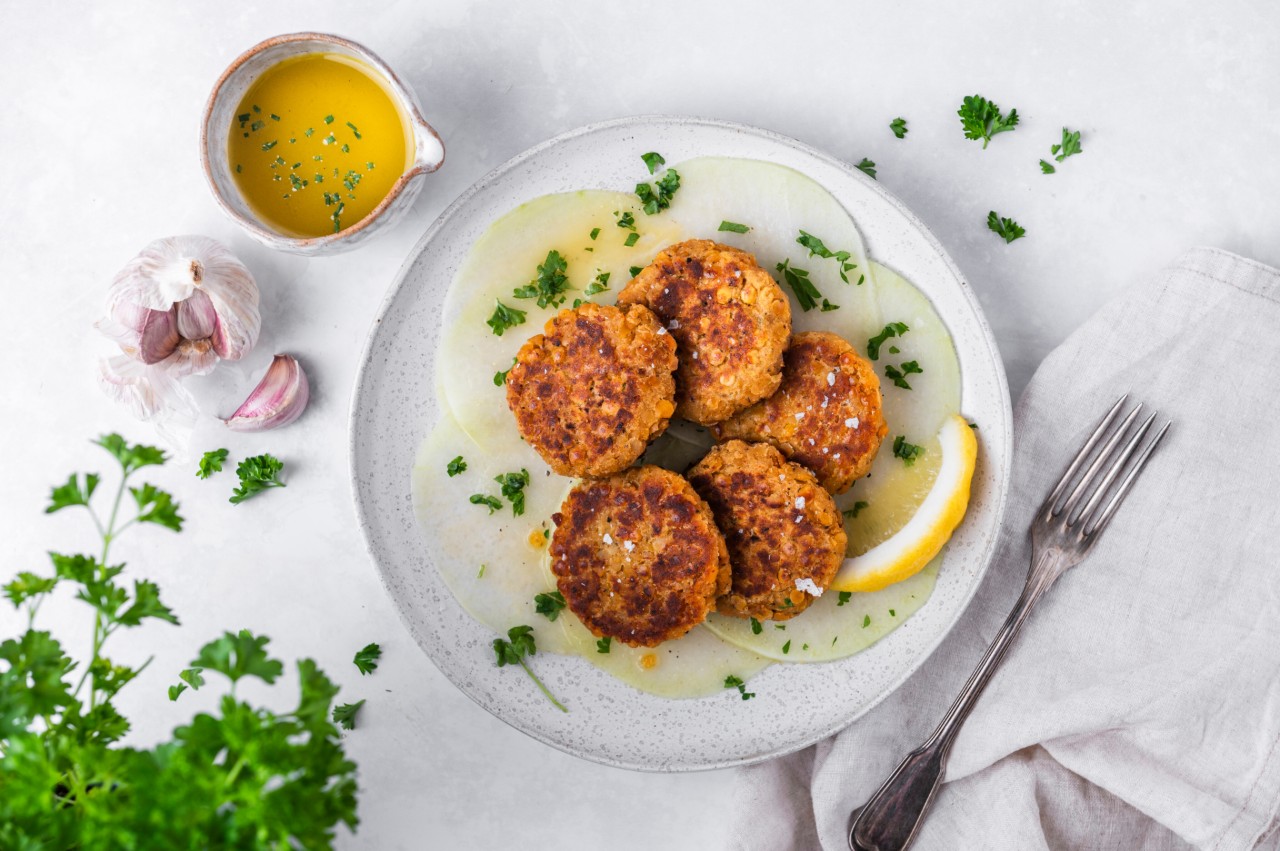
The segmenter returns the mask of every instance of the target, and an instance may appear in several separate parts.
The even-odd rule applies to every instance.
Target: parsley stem
[[[541,681],[532,671],[527,665],[523,659],[518,659],[519,663],[528,675],[552,704],[561,711],[567,713],[567,708],[560,703],[548,690]]]

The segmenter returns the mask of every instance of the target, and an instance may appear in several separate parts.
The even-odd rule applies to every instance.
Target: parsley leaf
[[[782,653],[785,655],[789,654],[790,649],[792,641],[789,638],[782,647]]]
[[[635,193],[643,205],[644,212],[650,216],[669,208],[672,199],[680,187],[680,176],[675,169],[670,169],[652,185],[645,183],[637,183]]]
[[[490,515],[502,508],[503,504],[498,498],[490,495],[478,494],[472,494],[469,499],[470,503],[476,505],[483,505],[488,507]]]
[[[877,170],[876,163],[868,158],[864,158],[854,166],[856,168],[873,179],[877,179]]]
[[[598,272],[594,280],[584,289],[584,294],[588,296],[594,295],[609,290],[608,282],[610,278],[610,272]]]
[[[889,126],[896,138],[903,139],[908,131],[906,119],[899,117],[891,121]]]
[[[540,593],[534,596],[536,613],[543,615],[550,621],[554,622],[566,605],[562,592],[556,591],[548,593]]]
[[[353,662],[363,676],[376,671],[381,654],[381,647],[376,643],[370,643],[357,652],[353,658]]]
[[[762,625],[760,621],[753,616],[750,620],[751,629],[753,634],[758,635],[762,633]]]
[[[83,505],[88,506],[93,493],[100,481],[100,477],[96,474],[85,474],[79,477],[75,474],[71,474],[66,483],[52,488],[50,496],[50,504],[45,508],[45,513],[53,513],[64,508],[77,505]]]
[[[178,513],[179,505],[173,501],[172,496],[166,492],[159,490],[149,483],[138,487],[128,488],[137,503],[139,513],[135,518],[137,522],[155,523],[177,532],[181,532],[184,519]]]
[[[1080,144],[1080,131],[1069,131],[1067,127],[1062,127],[1062,142],[1051,146],[1051,153],[1055,155],[1055,160],[1060,163],[1070,156],[1082,153],[1083,149]]]
[[[862,626],[865,629],[870,625],[871,621],[869,614],[864,616],[864,620]]]
[[[1006,116],[1001,113],[997,104],[978,95],[965,97],[957,113],[961,120],[965,138],[976,141],[982,139],[984,150],[993,136],[999,133],[1013,130],[1020,121],[1015,108]]]
[[[624,242],[624,247],[632,247],[638,242],[640,235],[636,232],[631,232],[626,238]]]
[[[496,659],[497,666],[501,668],[507,665],[520,665],[552,704],[563,712],[569,711],[554,698],[539,679],[529,668],[523,658],[536,655],[536,643],[532,633],[532,627],[526,625],[514,626],[508,630],[508,639],[496,638],[492,644]]]
[[[466,471],[467,464],[462,455],[458,455],[447,463],[446,471],[448,476],[453,477]]]
[[[734,222],[723,220],[718,227],[718,232],[730,232],[744,234],[751,230],[750,226]]]
[[[914,464],[915,460],[923,453],[923,447],[906,442],[904,435],[897,435],[893,443],[893,452],[894,456],[903,460],[906,466],[910,466]]]
[[[729,675],[725,677],[724,688],[728,689],[737,688],[743,701],[748,700],[756,696],[754,692],[747,692],[745,688],[745,682],[740,678],[734,675]]]
[[[495,300],[495,308],[491,316],[486,322],[496,336],[501,336],[509,328],[523,324],[526,320],[526,312],[503,304],[500,300]]]
[[[903,362],[900,369],[891,365],[885,365],[885,373],[886,377],[892,380],[895,386],[908,390],[912,389],[905,377],[912,374],[919,374],[923,373],[923,369],[919,366],[918,361],[914,361]]]
[[[659,154],[655,152],[648,152],[641,156],[648,169],[650,175],[654,174],[661,166],[665,165],[665,159]]]
[[[278,479],[278,474],[284,469],[284,463],[268,453],[244,459],[237,467],[236,472],[240,482],[229,501],[233,504],[239,504],[270,488],[285,487],[285,484]]]
[[[523,515],[525,508],[525,496],[523,492],[530,482],[530,475],[527,469],[523,469],[519,472],[506,473],[495,477],[494,481],[500,484],[502,496],[508,499],[511,503],[514,517]]]
[[[1041,159],[1039,162],[1040,167],[1043,174],[1052,174],[1056,172],[1056,168],[1045,160]]]
[[[635,218],[631,212],[628,211],[621,214],[616,224],[617,227],[632,231],[636,230]],[[614,215],[619,215],[616,210]]]
[[[15,608],[20,608],[27,601],[51,591],[58,583],[58,577],[42,577],[30,572],[24,571],[18,573],[14,579],[3,586],[4,596],[8,597],[13,604]]]
[[[367,700],[362,699],[353,704],[344,704],[333,707],[332,716],[333,721],[344,729],[349,731],[355,729],[355,719],[360,710]]]
[[[890,338],[902,336],[911,329],[903,322],[891,322],[884,327],[881,332],[868,340],[867,350],[868,356],[871,360],[878,360],[881,346]]]
[[[840,591],[838,594],[838,599],[837,606],[842,606],[848,603],[852,597],[852,592],[846,591]]]
[[[806,312],[818,306],[820,299],[822,311],[838,309],[838,305],[834,305],[826,300],[810,280],[808,271],[790,266],[790,260],[785,260],[776,266],[778,272],[782,274],[785,281],[794,293],[801,309]]]
[[[110,452],[120,463],[123,471],[126,475],[146,466],[157,465],[163,465],[167,459],[166,453],[156,447],[139,444],[130,445],[118,434],[113,433],[101,437],[95,443]]]
[[[1015,220],[1000,217],[995,211],[990,211],[987,221],[987,227],[992,231],[1009,243],[1024,236],[1026,231]]]
[[[228,449],[223,448],[210,451],[204,453],[199,463],[199,468],[196,474],[199,479],[207,479],[214,473],[222,471],[224,462],[226,461],[229,453]]]
[[[629,268],[630,277],[634,278],[639,275],[642,270],[643,272],[643,267],[633,266]]]
[[[526,285],[513,290],[513,297],[525,299],[536,298],[539,307],[558,306],[568,299],[565,293],[569,288],[567,273],[567,262],[557,250],[550,250],[545,259],[537,268],[537,276]]]
[[[224,632],[222,637],[204,645],[193,662],[192,667],[216,671],[225,675],[234,683],[245,677],[254,676],[270,684],[283,673],[283,666],[280,661],[270,658],[264,648],[271,640],[264,636],[255,636],[248,630],[241,629],[238,633]]]
[[[842,511],[843,516],[850,519],[853,519],[857,517],[861,511],[869,506],[868,502],[859,500],[855,502],[852,508]]]
[[[807,249],[811,257],[816,256],[826,259],[835,259],[839,265],[839,275],[846,284],[849,280],[846,273],[856,268],[857,264],[850,262],[851,252],[843,250],[834,252],[827,248],[821,239],[800,229],[796,242]]]
[[[598,639],[596,643],[597,649],[597,653],[604,654],[610,653],[611,647],[611,637],[605,635],[605,637]]]

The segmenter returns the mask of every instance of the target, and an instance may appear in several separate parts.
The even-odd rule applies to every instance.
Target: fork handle
[[[1065,568],[1055,552],[1050,550],[1040,554],[1033,562],[1024,588],[1017,602],[958,696],[936,729],[922,745],[911,752],[855,816],[849,835],[849,847],[855,851],[900,851],[910,844],[940,784],[954,738],[1005,655],[1032,609]]]

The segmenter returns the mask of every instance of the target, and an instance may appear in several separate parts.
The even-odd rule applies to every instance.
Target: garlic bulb
[[[224,423],[234,431],[251,432],[262,431],[287,425],[299,417],[309,401],[309,384],[305,374],[296,358],[283,354],[277,354],[261,381],[241,406]]]
[[[141,419],[153,421],[168,440],[179,444],[197,419],[198,409],[193,398],[179,383],[185,376],[208,374],[221,359],[237,360],[249,353],[257,340],[261,325],[258,287],[250,271],[222,244],[207,237],[191,235],[165,238],[150,243],[117,274],[109,290],[106,303],[107,316],[95,323],[97,329],[118,344],[123,354],[100,361],[99,381],[110,396],[130,408]]]

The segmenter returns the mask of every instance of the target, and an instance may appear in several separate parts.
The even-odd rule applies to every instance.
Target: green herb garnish
[[[601,231],[600,227],[596,227],[591,230],[589,235],[590,239],[594,241],[599,235]]]
[[[610,278],[610,273],[606,272],[598,272],[594,280],[584,289],[584,294],[588,296],[594,295],[609,290],[608,282]]]
[[[871,623],[871,619],[869,615],[864,615],[864,620],[862,626],[865,630]]]
[[[1055,155],[1054,159],[1060,163],[1070,156],[1082,153],[1080,142],[1080,131],[1069,131],[1067,127],[1062,127],[1062,139],[1060,143],[1051,146],[1051,154]]]
[[[568,299],[564,292],[569,289],[567,274],[567,261],[555,250],[550,250],[545,259],[537,268],[537,276],[525,286],[514,289],[512,294],[517,298],[536,298],[539,307],[558,306]]]
[[[327,115],[323,120],[325,124],[332,124],[334,121],[334,115]]]
[[[1056,172],[1056,168],[1045,160],[1041,159],[1039,162],[1040,167],[1043,174],[1052,174]]]
[[[912,466],[917,459],[923,452],[923,447],[919,445],[915,445],[907,442],[904,436],[898,434],[893,443],[893,452],[894,456],[903,460],[906,466]]]
[[[547,593],[538,593],[534,598],[536,613],[543,615],[550,621],[555,622],[566,605],[565,599],[560,591]]]
[[[725,679],[723,688],[730,689],[736,688],[740,694],[743,701],[748,700],[756,696],[754,692],[747,692],[745,688],[745,682],[740,678],[734,675],[728,675]]]
[[[868,356],[871,360],[878,360],[881,346],[890,338],[903,335],[910,329],[905,323],[897,322],[891,322],[884,327],[881,332],[868,340],[867,350]]]
[[[785,260],[776,266],[778,272],[782,274],[784,279],[794,294],[802,310],[806,312],[821,304],[823,311],[837,309],[838,305],[833,305],[824,298],[809,278],[809,271],[792,267],[789,260]]]
[[[994,210],[989,212],[987,223],[988,228],[1009,243],[1024,236],[1026,231],[1013,219],[1000,217]]]
[[[256,132],[261,129],[265,126],[265,122],[261,120],[254,120],[250,125],[250,131]]]
[[[633,266],[629,268],[629,273],[632,278],[634,278],[643,271],[643,267]]]
[[[649,152],[640,156],[648,168],[649,174],[654,174],[661,166],[665,165],[665,159],[659,154],[655,152]]]
[[[523,515],[525,508],[525,496],[523,492],[530,482],[530,474],[526,468],[518,472],[505,473],[495,477],[494,481],[500,484],[501,494],[510,501],[514,517]]]
[[[670,168],[665,174],[652,185],[645,183],[640,183],[636,185],[635,193],[643,205],[644,212],[650,216],[669,208],[672,199],[680,187],[680,177],[677,171]]]
[[[353,132],[353,134],[357,140],[362,139],[362,136],[357,128],[354,124],[350,122],[346,122],[346,126],[348,126]]]
[[[269,142],[265,143],[261,146],[261,150],[268,151],[275,147],[278,143],[277,139]]]
[[[365,699],[363,699],[351,704],[344,704],[334,707],[332,714],[332,720],[342,728],[349,731],[355,729],[355,719],[360,710],[365,703]]]
[[[270,454],[263,454],[242,460],[236,470],[240,485],[234,490],[229,500],[232,504],[239,504],[270,488],[285,487],[285,484],[278,479],[278,474],[284,469],[284,463]]]
[[[792,643],[790,639],[787,640],[782,647],[782,653],[785,655],[789,654],[789,651]]]
[[[196,474],[199,479],[207,479],[213,474],[217,472],[221,472],[229,453],[228,449],[223,448],[210,451],[204,453],[199,463],[199,468]]]
[[[492,645],[495,653],[497,666],[519,665],[554,706],[563,712],[569,711],[555,699],[524,661],[526,656],[536,655],[536,645],[531,626],[520,625],[508,630],[508,640],[495,638]]]
[[[1012,109],[1007,116],[1003,115],[996,104],[979,95],[965,96],[957,113],[961,120],[965,138],[972,140],[982,140],[984,150],[993,136],[1006,131],[1013,131],[1019,120],[1016,109]]]
[[[496,336],[502,336],[507,329],[523,324],[526,320],[526,312],[503,304],[500,300],[495,300],[495,308],[491,316],[486,322]]]
[[[853,506],[849,509],[842,511],[843,516],[849,519],[853,519],[857,517],[861,511],[869,506],[868,502],[859,500],[855,502]]]
[[[597,649],[597,653],[604,654],[608,654],[611,649],[611,637],[606,636],[597,640],[596,645]]]
[[[751,228],[744,224],[723,220],[718,227],[718,232],[730,232],[742,234],[749,232]]]
[[[757,635],[761,634],[762,630],[762,625],[759,620],[754,617],[753,616],[750,620],[752,633]]]
[[[842,250],[834,252],[827,248],[821,239],[800,229],[796,242],[807,249],[811,257],[816,256],[826,259],[835,259],[838,263],[839,274],[844,283],[850,283],[846,273],[856,268],[857,264],[851,262],[851,252]]]
[[[913,361],[903,362],[900,369],[890,365],[885,365],[885,373],[886,377],[893,381],[895,386],[908,390],[912,389],[905,377],[912,374],[919,374],[924,373],[917,361]]]
[[[480,494],[474,494],[469,497],[469,503],[476,505],[483,505],[488,507],[490,516],[502,507],[502,501],[495,496]]]
[[[463,457],[460,455],[448,462],[446,470],[449,477],[453,477],[465,472],[467,468],[467,464]]]
[[[626,238],[624,242],[624,247],[633,247],[638,241],[640,235],[636,232],[631,232]]]
[[[376,671],[381,654],[381,647],[376,643],[370,643],[357,652],[353,658],[353,662],[362,675],[367,675]]]
[[[838,599],[837,606],[842,606],[848,603],[852,597],[852,592],[844,591],[840,591],[838,594]]]
[[[877,170],[876,163],[868,158],[864,158],[854,166],[856,168],[873,179],[877,179]]]
[[[899,117],[892,120],[889,126],[896,138],[903,139],[908,131],[906,119]]]

